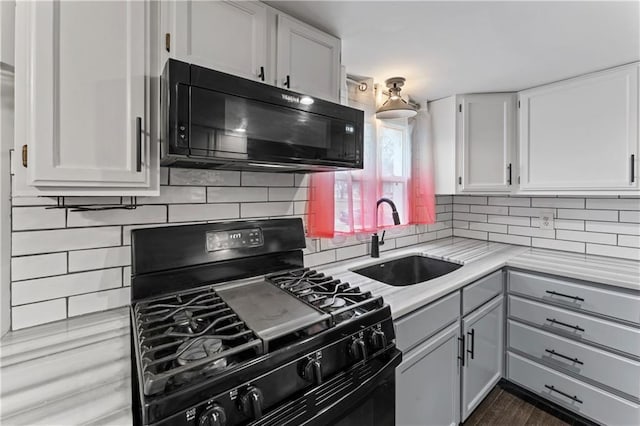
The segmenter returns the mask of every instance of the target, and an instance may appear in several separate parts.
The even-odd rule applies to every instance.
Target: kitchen
[[[1,376],[0,419],[3,424],[399,424],[640,424],[640,187],[638,183],[640,31],[640,5],[636,2],[263,2],[206,1],[22,2],[0,1],[1,124]]]

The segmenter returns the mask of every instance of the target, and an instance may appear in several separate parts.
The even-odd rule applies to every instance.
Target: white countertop
[[[78,424],[131,425],[131,407],[129,319],[128,307],[81,317],[10,333],[1,340],[0,351],[1,377],[0,422],[4,425],[26,424],[67,425]],[[640,291],[640,262],[636,261],[524,247],[462,238],[447,238],[415,246],[381,253],[380,259],[360,258],[316,268],[318,270],[381,296],[391,307],[394,318],[398,318],[505,266],[552,274]],[[427,282],[405,287],[393,287],[364,277],[349,270],[408,255],[413,253],[461,263],[465,265],[451,273]]]

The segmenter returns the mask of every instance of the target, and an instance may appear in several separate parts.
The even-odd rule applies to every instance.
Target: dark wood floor
[[[528,425],[551,426],[557,426],[572,425],[574,422],[568,423],[542,409],[540,405],[526,401],[513,393],[498,386],[496,386],[486,398],[476,409],[464,423],[464,426],[481,425],[530,426]]]

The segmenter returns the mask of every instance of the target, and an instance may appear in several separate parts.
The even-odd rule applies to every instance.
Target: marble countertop
[[[2,339],[0,346],[1,386],[0,409],[0,422],[4,425],[66,425],[85,424],[108,425],[131,425],[130,347],[128,307],[80,317],[10,333]],[[525,247],[461,238],[448,238],[410,247],[384,252],[379,259],[361,258],[315,268],[320,271],[349,282],[384,298],[391,307],[394,318],[398,318],[505,266],[552,274],[640,291],[640,262],[635,261]],[[447,275],[422,283],[405,287],[393,287],[364,277],[350,270],[404,256],[417,254],[464,264],[461,268]]]

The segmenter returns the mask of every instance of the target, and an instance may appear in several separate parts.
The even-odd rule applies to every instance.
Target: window
[[[409,215],[408,187],[411,169],[411,155],[410,142],[406,123],[393,123],[389,121],[378,120],[377,144],[378,148],[378,178],[381,186],[380,195],[390,199],[395,203],[401,219],[401,223],[407,224]],[[379,207],[378,218],[379,227],[394,226],[390,208],[386,203]]]

